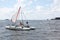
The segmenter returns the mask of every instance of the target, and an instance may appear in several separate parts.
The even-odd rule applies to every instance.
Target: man
[[[22,25],[24,24],[20,22],[20,26],[23,28],[24,25]]]
[[[27,26],[29,29],[29,25],[27,20],[26,24],[26,28]]]

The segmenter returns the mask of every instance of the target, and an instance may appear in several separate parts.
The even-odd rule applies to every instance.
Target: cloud
[[[7,0],[0,0],[1,2],[5,2]]]
[[[54,10],[52,8],[50,9],[45,9],[45,7],[40,5],[36,5],[36,7],[34,4],[35,7],[31,9],[29,6],[32,6],[30,5],[34,2],[31,0],[30,0],[28,4],[24,2],[28,1],[27,0],[23,0],[23,1],[18,0],[17,4],[15,5],[19,7],[19,4],[21,6],[23,11],[24,11],[26,18],[30,20],[31,19],[32,20],[36,20],[45,19],[46,17],[46,19],[50,17],[51,16],[50,13],[51,15],[51,10]],[[37,0],[35,0],[35,1],[36,1]],[[20,3],[21,2],[23,3]],[[52,7],[53,7],[53,6],[52,5]],[[28,9],[27,10],[27,8],[28,8]],[[29,8],[30,8],[30,9],[29,10]],[[35,17],[32,17],[33,16]],[[42,18],[42,16],[43,16],[43,17]],[[39,17],[39,18],[38,19],[38,17]]]
[[[51,6],[50,11],[52,18],[57,17],[57,16],[60,17],[60,0],[53,0],[53,4]]]
[[[33,0],[36,2],[38,0]]]
[[[24,16],[23,14],[24,18],[22,19],[35,20],[47,19],[52,18],[58,16],[60,16],[59,12],[60,14],[60,0],[53,0],[53,4],[52,2],[50,6],[50,3],[49,5],[45,7],[44,5],[40,5],[41,3],[38,4],[37,0],[33,0],[34,1],[30,0],[15,0],[18,2],[12,6],[14,7],[7,8],[9,7],[1,7],[0,10],[0,14],[1,12],[0,17],[3,17],[1,18],[0,19],[11,19],[12,15],[16,12],[17,12],[17,11],[20,5],[21,7],[22,12],[23,10]],[[35,1],[35,3],[33,2]],[[36,3],[36,5],[34,4]],[[48,8],[48,6],[49,6],[49,7]],[[25,18],[25,16],[26,16],[26,17]]]
[[[0,8],[0,19],[4,20],[2,19],[8,19],[9,18],[10,19],[12,13],[10,13],[14,10],[12,8],[8,8],[4,7],[6,8]]]
[[[39,5],[38,4],[35,8],[35,9],[37,12],[41,12],[42,11],[44,7]]]

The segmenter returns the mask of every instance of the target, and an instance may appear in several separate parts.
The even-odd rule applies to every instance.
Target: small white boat
[[[29,27],[25,27],[25,26],[22,27],[22,26],[9,26],[9,25],[5,27],[7,29],[11,29],[11,30],[34,30],[35,29],[35,27],[30,27],[30,26]],[[15,19],[14,16],[12,16],[11,20],[13,23],[16,23],[20,10],[21,7],[19,9],[16,15],[15,15]],[[24,25],[23,21],[22,22],[20,22],[21,25],[23,24]],[[27,24],[29,24],[27,23]],[[21,14],[20,14],[21,15]],[[22,23],[22,24],[21,24]]]
[[[28,28],[26,27],[22,27],[24,28],[17,26],[19,27],[13,26],[7,26],[4,28],[12,30],[25,30],[23,31],[30,30],[35,30],[35,28],[33,27]]]

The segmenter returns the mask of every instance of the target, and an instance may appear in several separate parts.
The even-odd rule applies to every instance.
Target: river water
[[[34,30],[27,31],[23,31],[11,30],[5,29],[5,26],[9,24],[11,22],[9,22],[5,20],[1,20],[0,23],[0,40],[60,40],[60,20],[29,20],[29,25],[32,26],[36,27],[36,29]]]

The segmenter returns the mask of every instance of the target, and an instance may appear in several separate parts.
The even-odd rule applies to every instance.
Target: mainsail
[[[18,12],[12,16],[11,21],[15,23],[19,15],[21,7],[19,7]]]

